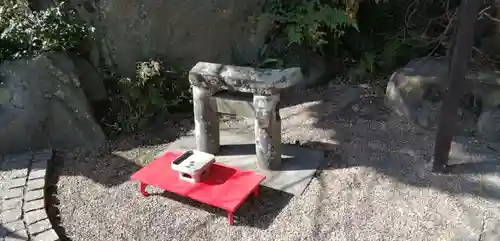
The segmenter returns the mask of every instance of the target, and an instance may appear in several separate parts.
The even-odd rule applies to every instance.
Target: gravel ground
[[[343,108],[353,89],[331,87],[294,93],[292,100],[286,98],[282,112],[284,141],[327,150],[329,155],[323,167],[302,196],[296,197],[264,187],[260,197],[248,200],[237,213],[236,226],[228,226],[224,212],[199,203],[153,190],[157,194],[144,199],[139,193],[137,184],[128,180],[130,175],[177,136],[178,130],[187,130],[193,126],[191,120],[170,120],[163,130],[121,139],[98,150],[90,151],[80,150],[58,153],[52,180],[55,186],[51,209],[60,234],[72,240],[173,240],[420,240],[493,240],[499,237],[497,221],[500,217],[500,180],[496,163],[482,170],[479,165],[472,169],[463,169],[460,174],[448,175],[431,174],[426,168],[433,146],[433,134],[390,115],[381,108],[380,98],[373,97],[367,89],[361,88],[361,99]],[[467,152],[470,138],[454,142],[454,158],[464,160],[474,156],[480,159],[497,155],[476,150]],[[228,126],[236,122],[228,121]]]

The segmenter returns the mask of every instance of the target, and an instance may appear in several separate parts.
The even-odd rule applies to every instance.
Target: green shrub
[[[70,50],[74,48],[81,42],[88,38],[93,29],[79,21],[74,11],[70,10],[63,11],[63,2],[57,6],[40,12],[33,12],[27,6],[27,4],[13,0],[0,0],[1,4],[0,9],[0,61],[8,59],[15,59],[34,56],[38,55],[44,52],[66,50]]]
[[[149,61],[136,63],[136,79],[124,78],[119,79],[116,88],[117,92],[111,95],[111,110],[109,114],[108,119],[104,121],[109,128],[111,133],[114,134],[121,132],[131,132],[145,127],[155,118],[166,118],[170,113],[190,102],[189,86],[187,72],[171,69],[165,69],[160,61],[150,60]]]
[[[315,50],[321,51],[323,46],[328,43],[329,38],[334,37],[339,37],[343,35],[345,29],[351,27],[357,29],[357,24],[354,18],[349,17],[347,12],[341,9],[340,5],[331,3],[329,4],[324,4],[319,0],[294,0],[290,1],[284,0],[270,0],[267,7],[266,16],[271,18],[274,22],[284,30],[290,44],[305,45]]]
[[[409,0],[399,1],[377,0],[268,0],[265,12],[265,17],[270,17],[278,27],[274,30],[270,39],[279,36],[285,36],[290,44],[299,45],[311,48],[322,54],[326,61],[331,61],[335,63],[342,63],[341,70],[347,70],[339,74],[347,76],[352,84],[375,79],[379,79],[404,64],[410,59],[428,54],[430,49],[434,48],[431,40],[424,38],[429,36],[429,28],[439,33],[448,22],[440,20],[443,16],[447,16],[444,7],[448,6],[445,0],[416,2]],[[285,56],[289,53],[272,53],[271,56]]]

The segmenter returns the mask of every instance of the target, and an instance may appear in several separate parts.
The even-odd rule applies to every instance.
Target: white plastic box
[[[210,167],[215,161],[215,155],[212,154],[194,150],[190,150],[185,152],[173,161],[170,167],[175,171],[179,172],[179,178],[188,182],[194,183],[199,182],[205,177],[209,175]]]

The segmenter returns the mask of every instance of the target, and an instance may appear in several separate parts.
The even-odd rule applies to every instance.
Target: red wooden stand
[[[211,166],[210,175],[198,183],[190,183],[179,179],[179,174],[171,169],[171,162],[183,153],[166,152],[138,171],[132,175],[131,179],[136,180],[140,182],[140,191],[142,195],[147,196],[150,194],[145,190],[148,185],[154,186],[173,193],[183,196],[217,207],[224,209],[228,214],[229,225],[233,225],[233,214],[242,203],[247,199],[250,194],[259,195],[259,185],[265,178],[265,176],[249,171],[227,166],[220,163],[216,163]]]

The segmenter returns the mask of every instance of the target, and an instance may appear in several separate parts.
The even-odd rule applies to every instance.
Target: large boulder
[[[404,67],[396,71],[391,77],[387,85],[385,101],[386,105],[397,114],[424,126],[427,126],[430,117],[425,116],[428,105],[424,102],[424,98],[439,97],[440,91],[446,88],[446,84],[448,69],[448,61],[444,58],[422,58],[411,61]]]
[[[79,82],[74,65],[70,58],[64,54],[52,53],[32,59],[25,59],[13,61],[5,61],[0,64],[0,154],[20,152],[25,150],[45,148],[68,149],[78,147],[98,145],[106,139],[100,127],[92,117],[88,102]]]
[[[83,58],[75,54],[69,54],[70,57],[74,64],[76,73],[80,82],[82,88],[85,94],[89,101],[101,101],[106,99],[107,95],[107,91],[104,84],[104,80],[100,73],[96,69],[90,62]]]
[[[494,110],[489,110],[482,113],[479,118],[477,124],[477,131],[478,133],[483,139],[494,142],[499,142],[500,140],[500,109],[492,109]]]
[[[420,58],[409,62],[406,66],[396,71],[391,77],[387,85],[385,101],[387,106],[395,113],[408,119],[424,127],[431,129],[436,129],[441,102],[448,85],[448,81],[447,77],[449,64],[447,58]],[[491,113],[497,113],[500,106],[500,74],[494,71],[477,71],[469,70],[465,76],[466,80],[464,91],[464,97],[471,97],[474,101],[468,105],[478,105],[476,106],[464,106],[459,111],[462,123],[462,128],[468,128],[474,125],[475,117],[470,115],[474,111],[483,112],[478,121],[476,129],[478,135],[487,140],[496,141],[500,139],[494,136],[500,136],[500,119]]]

